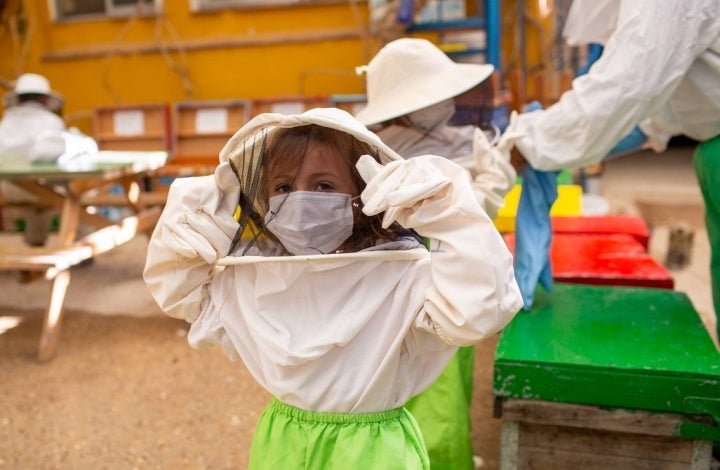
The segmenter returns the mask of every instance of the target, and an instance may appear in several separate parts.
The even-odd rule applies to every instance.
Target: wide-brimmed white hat
[[[40,94],[48,97],[48,101],[47,105],[51,110],[56,111],[60,110],[64,102],[64,98],[58,93],[52,90],[48,80],[44,76],[33,73],[26,73],[19,76],[15,84],[14,89],[7,93],[3,98],[3,105],[6,107],[17,105],[19,101],[19,96],[30,94]]]
[[[454,62],[442,51],[428,40],[416,38],[402,38],[386,44],[366,66],[358,67],[358,73],[366,72],[367,105],[355,115],[359,121],[368,126],[407,114],[454,97],[470,89],[483,81],[492,74],[494,67],[489,64],[466,64]]]

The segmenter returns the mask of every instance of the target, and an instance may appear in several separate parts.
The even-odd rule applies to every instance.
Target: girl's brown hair
[[[360,156],[368,154],[380,162],[377,149],[345,132],[322,126],[313,124],[303,126],[276,129],[268,137],[264,151],[262,176],[257,195],[265,201],[270,197],[267,179],[271,169],[277,165],[299,167],[310,146],[325,146],[329,148],[345,162],[359,195],[366,185],[355,166]],[[354,224],[353,232],[346,244],[354,252],[373,246],[380,240],[391,240],[397,237],[397,231],[391,227],[387,229],[382,228],[382,214],[371,216],[364,215],[359,206],[353,208]],[[266,236],[273,237],[270,232],[266,230]]]

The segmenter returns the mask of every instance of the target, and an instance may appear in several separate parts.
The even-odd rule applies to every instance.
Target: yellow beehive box
[[[582,214],[582,190],[581,186],[572,184],[565,184],[563,185],[558,185],[558,197],[551,209],[550,215],[554,216],[578,216]],[[505,197],[505,203],[500,209],[497,216],[494,221],[496,227],[501,233],[514,232],[517,212],[521,191],[521,185],[517,183]]]

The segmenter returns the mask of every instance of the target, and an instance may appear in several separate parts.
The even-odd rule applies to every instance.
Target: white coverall
[[[601,56],[588,73],[574,80],[570,91],[566,92],[557,103],[544,110],[522,114],[518,117],[516,131],[527,135],[516,142],[517,148],[533,167],[540,170],[557,170],[586,166],[601,161],[612,147],[638,124],[649,139],[648,144],[657,152],[664,150],[671,136],[683,134],[701,142],[720,135],[720,3],[716,0],[633,0],[620,2],[615,31],[608,39]],[[570,40],[578,44],[583,38],[578,37],[578,28],[573,28]],[[602,38],[602,34],[585,39],[594,41]]]
[[[489,217],[476,201],[465,170],[443,158],[432,156],[403,160],[349,114],[335,109],[315,109],[298,116],[262,115],[251,121],[232,138],[221,154],[222,162],[244,136],[259,129],[315,123],[342,130],[378,148],[385,167],[362,158],[357,165],[368,185],[362,194],[365,214],[384,212],[387,223],[393,220],[429,239],[433,248],[429,252],[423,248],[401,251],[376,247],[374,251],[310,256],[235,256],[226,267],[215,262],[226,254],[237,225],[232,216],[240,190],[226,163],[220,165],[214,176],[177,179],[170,188],[168,201],[150,241],[144,277],[154,298],[168,315],[192,322],[188,340],[196,348],[218,343],[232,360],[242,359],[255,379],[280,401],[305,410],[348,413],[373,412],[399,407],[434,381],[459,346],[474,344],[502,329],[520,309],[522,303],[513,272],[511,255]]]
[[[48,132],[62,132],[66,128],[63,119],[39,103],[35,102],[27,102],[5,109],[0,124],[0,158],[29,158],[29,154],[38,155],[42,153],[41,148],[46,147],[38,136],[44,135]],[[52,211],[37,209],[29,209],[22,212],[25,221],[24,240],[30,245],[43,245],[46,241],[50,227],[50,218]],[[7,182],[0,182],[0,191],[3,197],[12,202],[32,202],[36,199],[30,194]]]
[[[34,102],[26,102],[6,109],[0,122],[0,155],[4,156],[11,155],[20,155],[32,161],[31,154],[41,160],[44,155],[40,155],[39,149],[42,138],[48,131],[60,132],[65,130],[65,123],[61,117],[45,108],[42,104]],[[55,153],[51,158],[56,158],[64,151],[64,147],[60,152]]]
[[[56,162],[62,166],[70,167],[78,164],[78,157],[98,150],[95,140],[74,128],[67,132],[64,120],[39,102],[27,101],[6,109],[0,121],[0,158],[24,159],[34,163]],[[24,238],[29,245],[41,245],[45,243],[50,225],[49,217],[53,212],[32,209],[24,212],[26,224]],[[3,197],[14,202],[35,202],[34,196],[6,182],[2,182],[1,189]]]

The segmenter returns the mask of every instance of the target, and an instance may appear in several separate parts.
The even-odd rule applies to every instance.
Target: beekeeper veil
[[[261,114],[251,120],[231,137],[220,153],[220,163],[228,161],[240,185],[239,210],[237,216],[239,223],[238,229],[231,246],[230,252],[243,255],[251,253],[273,254],[283,249],[278,240],[266,231],[264,219],[268,211],[267,188],[263,187],[267,178],[268,146],[275,132],[281,129],[315,125],[340,131],[346,133],[369,146],[374,157],[384,164],[402,158],[362,124],[347,112],[334,108],[315,108],[298,115],[286,115],[274,113]],[[306,147],[297,149],[300,160],[308,149]]]

